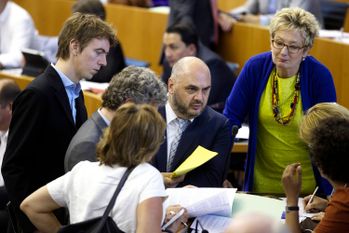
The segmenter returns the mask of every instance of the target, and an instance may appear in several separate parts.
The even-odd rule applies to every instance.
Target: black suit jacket
[[[6,151],[3,159],[2,172],[9,197],[14,206],[18,208],[23,199],[40,187],[60,176],[64,174],[64,160],[65,152],[71,139],[83,122],[87,119],[87,115],[82,92],[76,101],[77,118],[75,124],[72,116],[67,94],[63,84],[58,74],[52,66],[48,66],[42,75],[33,80],[28,86],[15,100],[13,106],[13,117],[10,125],[8,142]],[[25,222],[22,226],[26,232],[30,232],[32,229],[21,215],[21,219]]]
[[[173,171],[200,145],[212,151],[218,152],[218,155],[201,166],[186,174],[184,181],[179,184],[179,186],[184,186],[189,184],[201,187],[222,187],[223,182],[229,165],[232,142],[231,127],[229,121],[222,114],[218,113],[209,107],[206,107],[204,111],[189,125],[183,133],[181,138],[174,158],[172,170]],[[153,159],[152,164],[161,172],[166,172],[167,156],[167,141],[166,139]],[[159,111],[165,119],[166,118],[165,107],[161,107]]]
[[[169,17],[169,21],[168,25],[172,25],[179,22],[184,23],[189,23],[195,26],[197,32],[200,39],[203,44],[211,48],[215,47],[214,46],[214,21],[213,19],[211,1],[209,0],[169,0],[170,12]]]
[[[208,101],[208,106],[216,106],[212,107],[219,112],[223,111],[226,99],[229,95],[234,84],[236,79],[236,76],[221,57],[199,42],[198,51],[196,57],[197,57],[204,61],[209,68],[211,75],[211,89]],[[166,59],[164,59],[162,79],[167,85],[168,81],[171,74],[171,69]]]

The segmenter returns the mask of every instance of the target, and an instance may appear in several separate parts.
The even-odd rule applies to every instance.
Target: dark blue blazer
[[[201,166],[186,174],[184,181],[178,185],[183,186],[190,184],[200,187],[222,187],[223,182],[229,165],[232,142],[231,127],[229,121],[222,114],[218,113],[209,107],[206,107],[202,114],[195,118],[194,120],[183,133],[177,149],[173,163],[172,172],[200,145],[212,151],[218,152],[218,155]],[[158,152],[154,157],[152,164],[161,172],[166,172],[167,156],[167,140],[165,140]],[[161,107],[159,111],[165,119],[166,118],[165,107]]]

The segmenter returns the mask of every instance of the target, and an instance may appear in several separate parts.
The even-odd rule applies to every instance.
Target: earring
[[[303,61],[307,58],[306,57],[307,56],[302,57],[302,61]]]

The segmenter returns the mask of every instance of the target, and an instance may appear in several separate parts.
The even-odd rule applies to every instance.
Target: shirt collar
[[[174,120],[177,118],[178,118],[174,111],[173,110],[169,103],[169,102],[168,100],[165,106],[166,112],[166,123],[169,124]],[[195,118],[191,118],[193,119],[189,119],[190,122],[192,123]]]
[[[59,75],[62,81],[65,88],[73,92],[75,96],[79,96],[81,90],[81,86],[79,82],[76,84],[72,81],[62,72],[55,67],[54,64],[51,63],[51,65],[56,71]]]
[[[100,107],[97,111],[108,126],[109,126],[111,122],[104,116],[100,109]]]

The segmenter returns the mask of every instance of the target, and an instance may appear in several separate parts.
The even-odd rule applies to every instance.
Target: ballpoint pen
[[[311,203],[312,202],[317,191],[319,187],[317,186],[311,196],[307,204],[307,205]]]

